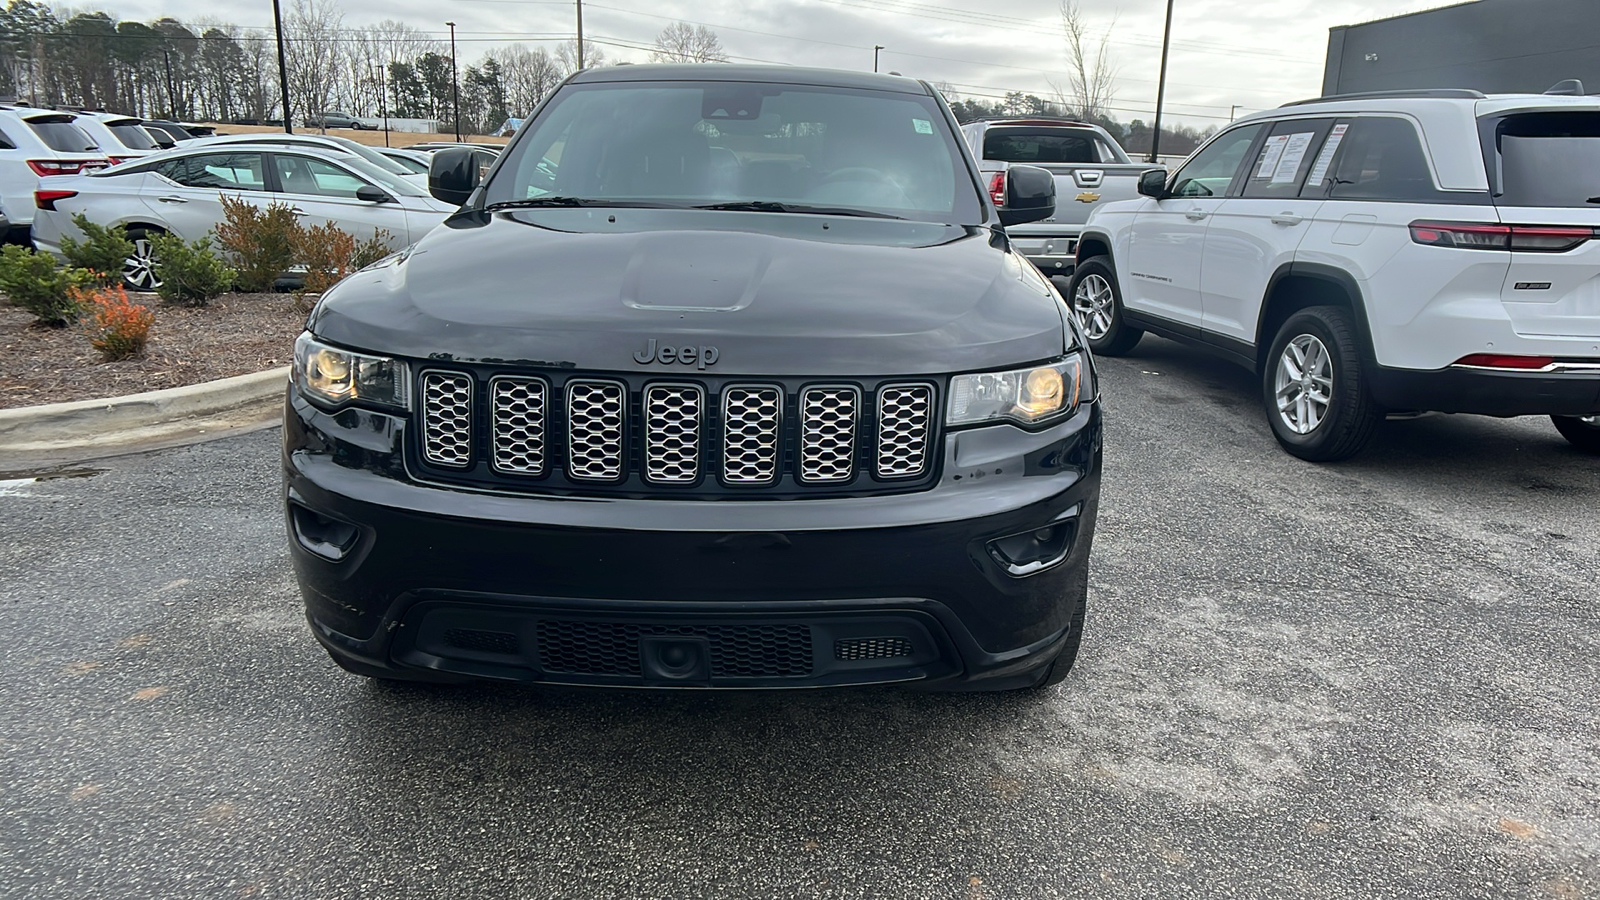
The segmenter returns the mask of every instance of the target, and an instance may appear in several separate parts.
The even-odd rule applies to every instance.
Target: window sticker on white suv
[[[1332,159],[1348,129],[1348,124],[1339,124],[1334,127],[1320,152],[1314,162],[1306,183],[1308,187],[1321,185],[1324,180],[1331,165]]]
[[[1258,179],[1266,178],[1273,173],[1284,152],[1285,145],[1288,141],[1289,135],[1274,135],[1266,141],[1262,152],[1262,156],[1254,177]]]
[[[1281,157],[1273,171],[1271,179],[1271,184],[1286,184],[1293,183],[1316,132],[1315,131],[1295,133],[1287,136],[1287,142],[1284,146]]]

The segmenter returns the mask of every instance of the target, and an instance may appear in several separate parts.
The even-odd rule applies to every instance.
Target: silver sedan
[[[122,271],[126,288],[151,291],[158,283],[149,236],[167,232],[192,241],[208,235],[223,218],[221,198],[229,194],[264,206],[275,201],[289,204],[308,227],[330,222],[364,241],[381,229],[392,250],[410,246],[456,209],[434,198],[411,181],[391,174],[357,157],[307,148],[242,144],[212,145],[201,144],[162,153],[90,174],[40,178],[33,229],[34,245],[59,257],[61,236],[83,237],[70,218],[80,212],[97,225],[121,227],[134,242],[135,250]]]

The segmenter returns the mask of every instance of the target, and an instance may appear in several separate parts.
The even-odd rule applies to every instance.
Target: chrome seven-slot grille
[[[920,382],[782,384],[728,380],[718,383],[667,382],[580,376],[552,379],[537,375],[495,374],[482,379],[468,372],[428,368],[419,376],[419,458],[434,473],[514,488],[518,483],[601,488],[622,485],[696,486],[735,490],[747,488],[843,489],[870,481],[886,491],[918,484],[932,474],[937,392],[932,384]]]

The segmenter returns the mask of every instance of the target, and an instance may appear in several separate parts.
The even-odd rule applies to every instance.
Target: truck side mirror
[[[442,202],[458,206],[464,204],[481,179],[481,171],[473,148],[442,148],[434,152],[430,161],[428,184],[431,195]]]
[[[1040,167],[1023,165],[1012,165],[1005,172],[1005,204],[998,210],[1001,226],[1008,226],[1038,221],[1053,216],[1056,209],[1056,193],[1054,177],[1050,172]]]
[[[1139,194],[1157,199],[1164,199],[1167,195],[1166,187],[1168,174],[1165,169],[1152,169],[1142,173],[1138,181],[1137,190]]]

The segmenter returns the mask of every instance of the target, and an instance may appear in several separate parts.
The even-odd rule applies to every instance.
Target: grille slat
[[[656,483],[679,484],[694,483],[698,478],[704,398],[703,392],[698,386],[680,385],[654,385],[646,388],[644,404],[646,479]]]
[[[493,422],[493,444],[492,465],[497,471],[521,475],[542,475],[545,471],[547,418],[546,408],[547,386],[542,379],[510,376],[497,376],[490,381]]]
[[[568,416],[568,476],[576,480],[607,481],[619,479],[623,470],[624,450],[623,439],[628,391],[618,382],[574,379],[567,384]]]
[[[431,464],[456,468],[465,468],[471,462],[472,379],[466,374],[434,371],[422,374],[423,456]]]
[[[538,623],[536,638],[540,666],[547,672],[588,675],[641,676],[640,637],[675,636],[705,638],[708,646],[711,678],[762,678],[810,676],[813,665],[811,628],[801,624],[753,625],[678,625],[560,620],[543,620]]]
[[[813,483],[848,482],[855,474],[855,454],[860,394],[853,386],[807,388],[802,392],[800,402],[800,447],[798,473],[800,480]]]
[[[876,474],[883,478],[908,478],[921,475],[927,470],[929,462],[927,448],[931,422],[933,390],[928,384],[883,386],[879,391],[878,432],[876,463]]]
[[[723,481],[729,484],[740,485],[770,484],[777,479],[780,464],[782,391],[776,387],[756,386],[729,386],[723,392]]]

